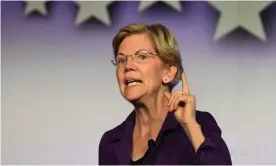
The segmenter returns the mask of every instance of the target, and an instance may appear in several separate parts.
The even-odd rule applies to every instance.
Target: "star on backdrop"
[[[226,2],[222,1],[209,1],[209,3],[213,6],[221,13],[216,30],[214,37],[215,41],[223,37],[233,31],[237,28],[240,27],[246,30],[257,37],[261,40],[265,41],[266,39],[266,35],[263,26],[260,14],[263,10],[269,6],[273,1],[252,1],[248,2],[244,1],[243,2],[237,1],[230,1]]]
[[[42,14],[42,15],[46,15],[47,13],[46,7],[45,5],[46,1],[25,1],[26,5],[25,11],[25,15],[27,15],[31,13],[36,11]]]
[[[275,1],[226,1],[208,1],[214,8],[220,12],[220,17],[218,21],[214,37],[214,40],[218,40],[227,35],[239,27],[244,29],[261,40],[265,41],[267,39],[260,15],[260,13]],[[91,18],[96,18],[104,24],[110,27],[111,22],[108,10],[108,5],[115,0],[109,0],[107,1],[72,1],[79,6],[78,12],[76,18],[76,25],[82,24]],[[25,1],[26,5],[25,12],[26,15],[36,11],[43,15],[47,14],[46,4],[46,0],[41,1]],[[169,6],[178,11],[182,11],[181,0],[174,1],[164,0],[159,1]],[[138,9],[140,12],[146,9],[155,4],[159,0],[145,1],[140,0]]]
[[[182,9],[181,5],[181,1],[180,0],[174,1],[173,1],[164,0],[160,1],[168,5],[176,10],[180,12]],[[154,0],[150,1],[140,1],[138,10],[141,12],[142,11],[146,9],[152,5],[157,2],[160,2],[157,0]]]
[[[75,2],[79,7],[79,11],[77,15],[76,25],[77,23],[77,25],[81,24],[89,19],[93,17],[97,18],[98,20],[109,26],[111,23],[108,10],[107,7],[112,1],[75,1]]]

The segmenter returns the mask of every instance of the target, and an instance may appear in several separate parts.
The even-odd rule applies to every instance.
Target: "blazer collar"
[[[115,145],[115,150],[116,156],[118,160],[120,165],[129,165],[130,163],[132,151],[132,140],[133,130],[135,123],[135,111],[132,111],[125,121],[126,122],[121,136],[118,137],[120,137],[118,142]],[[179,124],[175,118],[174,115],[174,113],[170,112],[169,112],[163,124],[159,134],[165,132],[172,131],[177,128],[177,127]]]

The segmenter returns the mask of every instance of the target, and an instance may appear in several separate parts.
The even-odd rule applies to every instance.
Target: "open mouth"
[[[142,81],[140,80],[126,80],[125,83],[127,86],[132,86],[137,85],[142,83]]]

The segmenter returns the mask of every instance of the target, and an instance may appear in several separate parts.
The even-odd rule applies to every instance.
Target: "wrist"
[[[185,123],[181,124],[181,126],[187,129],[193,128],[197,127],[195,128],[201,127],[197,122],[195,119],[194,121],[188,122],[190,123]]]

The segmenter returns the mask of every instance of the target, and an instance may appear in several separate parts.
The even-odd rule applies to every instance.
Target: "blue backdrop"
[[[275,122],[276,112],[275,101],[276,87],[276,2],[266,5],[250,2],[240,5],[239,13],[233,1],[214,4],[204,1],[184,1],[168,4],[161,2],[157,2],[142,10],[140,2],[116,1],[105,6],[97,2],[89,2],[99,6],[92,10],[93,5],[88,6],[71,2],[54,1],[45,3],[41,2],[36,4],[19,1],[11,2],[1,2],[1,6],[2,90],[2,164],[97,164],[98,152],[98,144],[103,133],[121,123],[132,110],[132,106],[121,97],[115,77],[115,70],[110,61],[112,57],[112,38],[121,27],[130,23],[161,23],[165,25],[175,34],[180,46],[184,69],[188,78],[191,91],[197,98],[197,109],[212,112],[223,132],[223,136],[229,147],[234,164],[276,164],[275,154],[276,145]],[[91,17],[93,13],[99,17]],[[85,20],[85,14],[90,19]],[[240,24],[241,28],[234,28]]]

